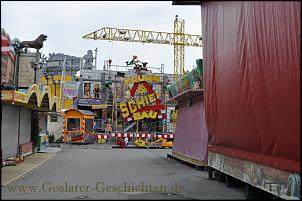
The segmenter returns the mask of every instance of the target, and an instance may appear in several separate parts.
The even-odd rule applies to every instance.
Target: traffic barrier
[[[172,139],[174,138],[174,134],[159,134],[141,133],[124,133],[117,132],[109,134],[101,133],[96,133],[97,137],[95,138],[100,139],[109,139],[111,137],[118,137],[123,138],[125,137],[130,138],[134,137],[141,138],[157,138]]]

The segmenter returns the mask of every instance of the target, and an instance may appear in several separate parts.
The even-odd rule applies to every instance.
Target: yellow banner
[[[64,99],[64,107],[62,108],[69,109],[73,109],[73,100],[71,99]]]
[[[13,99],[13,95],[14,91],[10,90],[1,90],[1,100],[4,101],[12,101]]]
[[[143,81],[158,82],[160,81],[160,77],[155,75],[137,75],[137,76],[125,79],[125,84],[127,85],[129,84]]]

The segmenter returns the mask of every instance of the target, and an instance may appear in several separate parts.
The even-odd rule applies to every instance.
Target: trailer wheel
[[[226,185],[228,188],[232,188],[233,186],[233,184],[232,177],[228,175],[226,175]]]
[[[290,196],[298,196],[300,193],[300,187],[301,189],[300,181],[299,177],[298,177],[294,174],[293,174],[288,177],[287,188],[287,195]]]

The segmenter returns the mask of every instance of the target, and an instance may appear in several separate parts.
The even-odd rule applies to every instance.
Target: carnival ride
[[[145,145],[148,148],[172,148],[173,146],[173,141],[169,139],[159,138],[161,139],[158,139],[154,141],[147,141]]]
[[[105,117],[111,116],[112,121],[113,131],[108,133],[104,128],[102,120],[96,120],[95,125],[96,131],[105,131],[104,133],[96,132],[97,138],[99,139],[99,143],[106,143],[106,141],[110,139],[110,143],[121,145],[124,140],[129,139],[129,143],[133,144],[137,147],[144,147],[148,138],[155,140],[162,138],[172,140],[174,135],[172,133],[168,133],[164,130],[168,115],[173,114],[172,110],[167,116],[167,111],[166,105],[162,103],[165,93],[163,83],[160,76],[150,73],[147,68],[147,63],[139,62],[136,55],[129,63],[134,65],[133,68],[136,76],[117,78],[113,79],[110,86],[112,95],[111,108],[107,108],[103,111],[107,111]],[[112,112],[111,114],[107,112]]]

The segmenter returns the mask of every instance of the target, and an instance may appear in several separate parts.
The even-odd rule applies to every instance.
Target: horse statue
[[[38,38],[32,41],[22,41],[20,44],[20,48],[28,47],[29,48],[41,49],[43,46],[43,42],[47,39],[47,35],[41,34]]]

